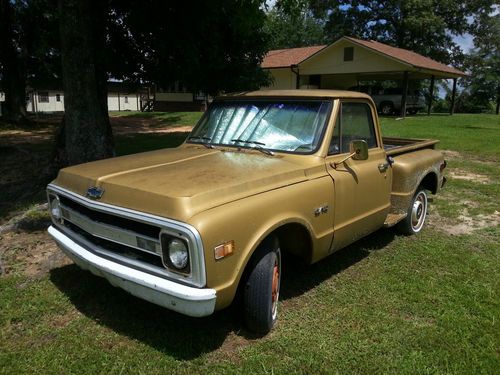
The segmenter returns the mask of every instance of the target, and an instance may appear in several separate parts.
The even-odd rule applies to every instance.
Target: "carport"
[[[454,108],[457,84],[457,79],[466,75],[464,72],[408,50],[394,47],[379,42],[362,40],[350,37],[343,37],[330,45],[288,49],[271,51],[266,55],[261,66],[270,72],[274,80],[273,84],[270,88],[282,89],[297,88],[345,89],[355,86],[359,86],[360,81],[371,81],[392,80],[401,82],[402,93],[400,111],[403,118],[406,114],[409,82],[414,80],[430,79],[429,95],[430,99],[427,106],[427,113],[430,114],[436,79],[453,79],[450,115],[454,113]]]

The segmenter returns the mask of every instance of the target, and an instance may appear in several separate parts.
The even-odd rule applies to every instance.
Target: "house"
[[[51,113],[64,111],[64,94],[63,89],[56,87],[44,88],[28,89],[27,96],[27,101],[26,108],[28,112],[37,113]],[[129,87],[120,82],[108,82],[108,96],[107,100],[108,106],[108,111],[138,111],[142,109],[141,104],[145,101],[144,96],[143,89],[137,90]]]
[[[311,88],[334,89],[348,89],[358,85],[362,81],[385,80],[393,80],[401,82],[404,94],[402,99],[405,103],[409,82],[416,80],[431,79],[431,98],[435,79],[453,79],[453,95],[451,113],[453,109],[457,78],[465,76],[464,72],[408,50],[394,47],[375,41],[362,40],[350,37],[343,37],[333,43],[326,45],[268,51],[260,67],[270,72],[274,82],[266,89],[298,89]],[[402,103],[401,107],[402,115],[406,113],[406,104]],[[430,102],[428,109],[430,111]]]

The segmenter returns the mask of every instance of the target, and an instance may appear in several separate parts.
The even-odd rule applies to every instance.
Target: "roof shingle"
[[[386,44],[371,40],[363,40],[350,37],[344,37],[347,39],[371,49],[416,67],[433,70],[441,71],[461,75],[466,75],[465,73],[455,68],[436,61],[409,50],[390,46]]]
[[[351,37],[343,37],[345,39],[362,46],[373,50],[382,54],[418,68],[421,68],[465,76],[465,73],[453,67],[448,66],[414,52],[405,49],[394,47],[372,40],[363,40]],[[321,45],[319,46],[314,46],[297,48],[274,50],[269,51],[264,58],[261,67],[264,68],[284,68],[299,64],[316,53],[328,47],[327,45]]]
[[[326,47],[326,45],[319,46],[314,46],[297,48],[274,50],[269,51],[264,58],[261,67],[264,68],[275,68],[290,67],[291,65],[295,65],[310,57],[310,56]]]

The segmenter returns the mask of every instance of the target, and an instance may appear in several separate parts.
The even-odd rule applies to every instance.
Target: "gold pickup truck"
[[[427,212],[428,192],[436,194],[444,183],[443,170],[446,165],[441,152],[434,150],[437,140],[382,138],[376,108],[369,96],[357,92],[319,90],[251,91],[217,98],[197,124],[184,144],[174,149],[167,149],[97,161],[62,169],[47,189],[49,208],[53,222],[48,231],[60,247],[75,263],[140,298],[190,316],[206,316],[231,304],[237,294],[241,296],[245,323],[251,331],[267,333],[276,323],[283,257],[290,253],[302,257],[306,263],[314,263],[380,228],[395,226],[405,234],[418,233],[423,227]]]

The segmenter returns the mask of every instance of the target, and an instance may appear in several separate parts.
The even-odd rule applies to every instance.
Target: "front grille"
[[[163,265],[160,257],[146,252],[141,251],[131,247],[107,240],[93,236],[72,223],[68,221],[65,221],[64,226],[93,244],[98,246],[103,249],[123,257],[146,263],[159,268],[163,269]]]
[[[137,265],[137,262],[158,268],[162,271],[165,271],[161,257],[161,245],[159,239],[161,229],[160,227],[88,208],[81,204],[69,198],[63,196],[59,196],[62,211],[63,225],[68,229],[81,236],[87,241],[106,251],[105,253],[118,255],[121,259],[125,258],[130,260]],[[148,241],[155,244],[155,249],[145,249],[138,246],[138,238]]]
[[[63,206],[70,208],[93,221],[97,223],[103,223],[125,229],[142,235],[148,237],[155,238],[159,238],[161,228],[148,224],[144,223],[98,211],[90,209],[64,196],[59,196],[60,201]]]
[[[49,202],[52,202],[50,196],[57,196],[59,202],[61,217],[53,218],[55,225],[63,228],[69,237],[78,242],[85,248],[103,257],[133,268],[173,280],[191,286],[202,287],[206,286],[206,279],[203,246],[199,232],[191,225],[171,219],[91,200],[55,185],[51,184],[47,188]],[[182,273],[165,265],[162,260],[162,251],[160,239],[162,233],[179,238],[188,244],[190,274]]]

